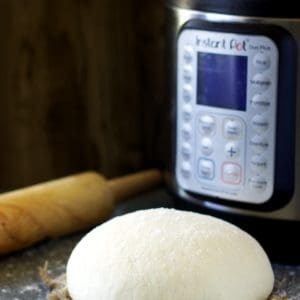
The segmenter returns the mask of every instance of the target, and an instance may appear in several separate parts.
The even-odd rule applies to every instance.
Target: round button
[[[259,193],[265,191],[265,190],[267,186],[267,180],[263,177],[259,175],[257,175],[255,176],[250,178],[249,181],[249,186],[252,191]]]
[[[241,137],[242,131],[242,124],[239,120],[233,119],[226,119],[224,123],[224,129],[223,127],[224,135],[225,137],[229,139],[237,139]]]
[[[185,85],[183,88],[183,100],[186,102],[191,102],[192,98],[192,87],[189,85]]]
[[[190,121],[192,118],[192,106],[188,104],[185,104],[183,107],[183,117],[185,121]]]
[[[260,92],[266,91],[270,86],[271,85],[271,81],[267,75],[259,73],[257,73],[251,80],[250,82],[254,89]]]
[[[262,71],[266,70],[270,67],[271,63],[270,57],[267,54],[263,53],[259,53],[255,55],[253,59],[253,63],[256,69],[260,71]]]
[[[268,119],[264,116],[260,114],[258,114],[253,117],[251,122],[252,124],[252,126],[257,133],[261,133],[265,132],[269,128],[269,124]]]
[[[262,95],[258,94],[254,96],[251,101],[251,106],[256,109],[263,111],[267,110],[270,106],[270,102],[268,98]]]
[[[259,154],[262,153],[268,149],[269,143],[267,139],[261,136],[257,136],[259,135],[255,136],[250,140],[250,145],[254,151],[255,152]]]
[[[184,139],[188,141],[189,140],[191,139],[192,132],[192,128],[190,124],[184,124],[182,128],[182,135]]]
[[[214,162],[208,159],[200,159],[198,163],[198,173],[200,178],[204,179],[211,180],[214,178],[215,174],[215,167]]]
[[[190,64],[193,60],[193,48],[190,46],[188,45],[184,47],[184,51],[183,56],[185,63]]]
[[[181,166],[181,175],[182,173],[183,177],[188,178],[191,176],[191,172],[192,168],[191,169],[191,164],[187,162],[183,162]]]
[[[267,166],[267,161],[265,157],[261,155],[255,155],[251,157],[250,163],[251,169],[256,172],[258,171],[259,172],[266,170]]]
[[[198,123],[199,125],[200,134],[201,133],[204,135],[213,135],[215,131],[216,126],[216,122],[214,117],[210,115],[202,114],[204,115],[200,115]]]
[[[186,65],[183,70],[183,78],[186,83],[191,83],[192,79],[192,67],[190,65]]]
[[[189,160],[191,157],[192,152],[192,148],[190,144],[188,143],[183,143],[182,148],[182,154],[184,159]]]
[[[201,150],[204,155],[208,156],[213,152],[212,141],[208,138],[203,138],[201,141]]]
[[[237,143],[231,142],[229,143],[227,143],[225,147],[225,152],[227,157],[230,158],[238,158],[240,155],[240,149]]]

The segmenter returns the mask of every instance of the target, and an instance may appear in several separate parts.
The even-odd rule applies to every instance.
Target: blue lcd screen
[[[245,111],[246,109],[247,85],[247,56],[241,56],[206,53],[198,52],[197,93],[197,104],[230,109]]]

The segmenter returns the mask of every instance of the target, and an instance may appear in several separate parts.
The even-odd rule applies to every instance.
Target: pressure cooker
[[[294,1],[246,0],[167,0],[167,97],[170,102],[171,124],[171,156],[168,171],[168,183],[171,190],[175,195],[179,206],[219,216],[239,225],[254,235],[265,247],[275,259],[292,261],[300,260],[300,248],[297,244],[300,231],[300,87],[298,50],[300,41],[300,13]]]

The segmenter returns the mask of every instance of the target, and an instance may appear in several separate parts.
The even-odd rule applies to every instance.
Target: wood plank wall
[[[100,0],[0,0],[0,34],[1,38],[0,53],[0,189],[5,190],[23,186],[87,169],[97,169],[109,177],[145,168],[159,165],[161,146],[161,131],[164,127],[161,107],[164,105],[163,92],[163,31],[164,17],[163,0],[134,0],[122,1]]]

